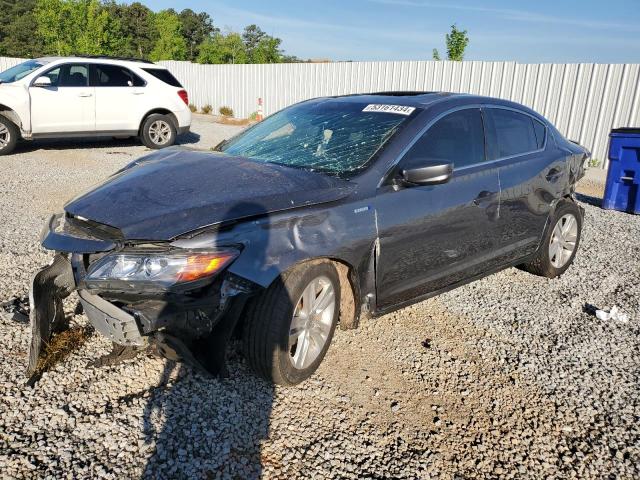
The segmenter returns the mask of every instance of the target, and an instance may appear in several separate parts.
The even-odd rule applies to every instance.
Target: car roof
[[[407,106],[418,108],[425,108],[437,102],[438,104],[451,103],[456,105],[475,104],[486,104],[502,106],[512,108],[526,112],[539,118],[543,118],[541,115],[528,107],[518,103],[498,98],[464,93],[460,93],[436,91],[385,91],[381,92],[355,94],[327,97],[323,98],[338,102],[342,101],[351,103],[355,102],[365,104],[387,104]]]
[[[43,57],[36,59],[36,60],[47,64],[60,61],[79,61],[89,63],[95,63],[121,65],[129,67],[163,69],[167,69],[165,67],[146,60],[131,58],[125,58],[102,56],[69,56],[65,57],[59,56],[50,56],[48,57]]]

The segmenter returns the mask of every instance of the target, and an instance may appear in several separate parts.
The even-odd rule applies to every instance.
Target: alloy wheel
[[[578,223],[576,217],[572,214],[564,214],[558,221],[553,229],[549,245],[549,258],[553,266],[558,269],[567,264],[573,253],[576,247],[578,232]]]
[[[327,342],[333,325],[335,312],[335,291],[332,282],[325,276],[319,276],[312,280],[305,288],[296,305],[289,330],[289,354],[293,367],[300,370],[307,368],[319,357]]]
[[[0,148],[2,148],[6,147],[9,143],[11,139],[11,133],[8,128],[4,124],[0,123]]]
[[[160,120],[155,120],[149,128],[149,136],[153,143],[157,145],[163,145],[169,142],[172,133],[170,125],[166,121]]]

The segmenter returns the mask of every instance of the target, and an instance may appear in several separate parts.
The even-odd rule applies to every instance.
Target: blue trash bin
[[[640,213],[640,128],[620,128],[612,130],[610,134],[609,161],[608,171],[603,202],[603,208],[638,214]]]

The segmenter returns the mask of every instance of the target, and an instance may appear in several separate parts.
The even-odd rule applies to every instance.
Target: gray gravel
[[[516,477],[631,478],[640,476],[640,351],[638,338],[640,317],[640,217],[602,210],[587,203],[583,241],[575,264],[561,279],[545,280],[513,268],[441,296],[375,320],[366,321],[357,331],[339,331],[319,373],[298,388],[274,388],[250,374],[239,354],[232,353],[230,380],[206,380],[185,367],[147,355],[114,367],[88,368],[86,363],[109,350],[109,343],[95,334],[31,389],[24,386],[28,329],[26,325],[0,319],[0,472],[7,478],[256,478],[419,478]],[[37,236],[47,215],[60,209],[65,201],[146,151],[132,141],[92,143],[54,143],[25,145],[17,155],[0,159],[0,302],[26,292],[29,276],[50,257],[38,247]],[[195,148],[208,148],[237,130],[197,117],[190,141]],[[630,315],[629,323],[599,321],[590,310],[615,305]],[[85,316],[73,316],[73,323],[86,324]]]

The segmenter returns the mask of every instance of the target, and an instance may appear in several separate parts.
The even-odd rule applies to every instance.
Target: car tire
[[[337,270],[330,261],[315,261],[297,266],[281,276],[261,294],[249,303],[243,328],[243,347],[246,360],[253,370],[267,380],[280,385],[293,386],[309,378],[318,368],[328,349],[338,322],[340,299],[340,284]],[[310,310],[316,314],[307,315]]]
[[[147,117],[143,123],[141,131],[141,139],[144,145],[151,149],[160,149],[169,147],[173,145],[177,137],[177,130],[173,120],[169,115],[157,114],[152,114]]]
[[[565,272],[573,262],[578,249],[581,236],[582,222],[582,213],[579,207],[572,201],[564,201],[556,208],[541,245],[533,260],[521,266],[524,270],[536,275],[551,278],[556,278]]]
[[[20,133],[18,127],[12,122],[4,116],[0,115],[0,155],[7,155],[13,152],[20,137]]]

